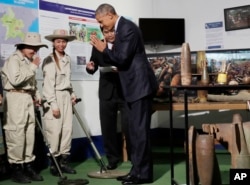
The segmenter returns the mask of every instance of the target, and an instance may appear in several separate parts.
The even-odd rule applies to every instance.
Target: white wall
[[[224,24],[224,9],[227,8],[249,5],[249,1],[247,0],[211,0],[207,1],[203,0],[155,0],[153,8],[153,16],[158,17],[181,18],[179,17],[185,18],[186,34],[186,42],[189,42],[191,50],[195,51],[200,50],[205,50],[206,46],[205,39],[205,28],[204,30],[205,23],[222,21]],[[232,31],[224,32],[223,36],[224,42],[224,49],[249,48],[250,38],[250,29],[243,29],[245,30]]]
[[[191,50],[195,51],[200,50],[204,50],[205,46],[205,36],[204,23],[211,22],[224,21],[224,8],[236,7],[249,4],[249,1],[245,0],[212,0],[208,1],[194,0],[128,0],[108,0],[104,1],[82,0],[50,0],[53,2],[95,10],[100,3],[111,3],[116,9],[118,14],[128,17],[137,23],[139,17],[155,17],[178,18],[185,18],[186,22],[186,41],[190,43]],[[85,123],[90,129],[92,135],[100,135],[99,109],[98,102],[98,81],[73,81],[73,85],[78,96],[82,98],[83,102],[76,105],[76,108]],[[244,30],[225,32],[223,33],[225,49],[245,48],[249,48],[250,38],[249,29]],[[162,111],[154,113],[152,120],[152,127],[169,127],[168,112]],[[74,120],[74,137],[81,137],[85,135],[80,128],[76,120]],[[179,52],[181,48],[174,49],[171,47],[165,46],[158,49],[159,52]],[[179,125],[175,127],[183,127],[184,123],[183,118],[178,118],[183,112],[175,112],[174,116]],[[194,122],[206,121],[209,120],[209,115],[194,118]],[[156,51],[147,46],[146,50],[149,54]],[[218,116],[219,113],[215,115]]]

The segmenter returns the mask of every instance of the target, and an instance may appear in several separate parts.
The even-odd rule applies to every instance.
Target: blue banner
[[[25,7],[27,8],[38,9],[38,1],[40,0],[0,0],[0,3],[5,4],[19,6]]]
[[[50,11],[55,12],[67,14],[78,16],[86,17],[95,19],[95,11],[87,9],[74,7],[75,6],[69,6],[56,3],[53,3],[42,0],[40,0],[39,5],[39,9],[42,10]]]
[[[206,29],[215,28],[221,28],[223,26],[223,22],[215,22],[211,23],[206,23],[205,26]]]

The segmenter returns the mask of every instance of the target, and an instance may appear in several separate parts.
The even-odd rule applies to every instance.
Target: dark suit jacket
[[[117,92],[122,98],[122,95],[120,81],[118,73],[112,72],[105,72],[107,73],[100,72],[99,87],[99,98],[102,100],[108,100],[112,97],[115,86],[117,90]],[[100,52],[95,48],[93,46],[90,61],[92,61],[95,63],[95,67],[94,71],[91,71],[87,69],[86,70],[88,73],[93,74],[98,70],[98,66],[102,66],[102,67],[111,65],[104,63],[104,60],[109,60],[109,59],[104,57],[103,53]]]
[[[1,74],[0,76],[0,94],[3,95],[3,90],[2,81]]]
[[[144,97],[155,93],[158,87],[158,84],[156,78],[147,58],[145,51],[143,40],[139,28],[132,22],[128,20],[121,16],[118,25],[116,32],[116,36],[112,51],[107,48],[103,52],[105,56],[109,57],[111,61],[109,61],[110,64],[118,67],[124,97],[127,102],[131,102],[135,101]]]

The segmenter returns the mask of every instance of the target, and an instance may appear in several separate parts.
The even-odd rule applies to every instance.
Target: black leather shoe
[[[131,177],[133,178],[129,178],[131,179],[129,180],[122,181],[122,185],[131,185],[144,184],[150,183],[154,182],[150,179],[140,179],[135,177]]]
[[[119,181],[127,181],[132,179],[133,177],[129,174],[122,176],[118,176],[117,179]]]
[[[108,170],[113,170],[117,168],[117,164],[108,164],[107,167]]]

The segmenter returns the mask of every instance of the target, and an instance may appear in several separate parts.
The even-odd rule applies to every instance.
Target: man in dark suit
[[[128,175],[116,178],[119,180],[125,185],[130,184],[136,184],[151,183],[153,180],[153,165],[151,153],[150,138],[150,127],[153,97],[158,87],[157,81],[152,69],[147,59],[141,33],[138,27],[132,22],[121,16],[118,16],[112,5],[106,4],[102,4],[97,9],[95,13],[96,19],[100,24],[101,27],[110,30],[114,29],[116,34],[113,49],[109,50],[105,41],[103,42],[99,40],[96,36],[91,36],[91,44],[97,49],[110,59],[108,63],[117,67],[122,87],[124,97],[128,105],[129,111],[129,135],[131,150],[131,157],[132,167]]]
[[[102,53],[93,47],[92,50],[92,54],[90,60],[86,66],[86,71],[91,74],[93,74],[97,71],[99,66],[100,71],[99,88],[99,96],[100,118],[102,134],[104,145],[104,149],[108,160],[108,164],[107,169],[112,170],[116,168],[118,164],[122,161],[123,134],[117,134],[117,123],[118,111],[120,111],[122,131],[125,136],[127,135],[127,127],[126,127],[128,123],[127,106],[122,93],[120,81],[118,73],[116,67],[104,63],[104,60],[108,60],[108,58],[105,59]],[[109,49],[112,49],[112,46],[115,39],[115,35],[114,30],[109,31],[104,29],[102,31],[106,41],[108,42]],[[129,151],[129,141],[126,137],[126,143],[127,151]]]

